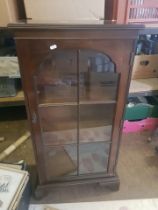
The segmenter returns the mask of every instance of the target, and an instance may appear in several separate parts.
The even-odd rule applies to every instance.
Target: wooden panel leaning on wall
[[[22,20],[26,19],[25,11],[24,7],[24,3],[23,0],[1,0],[0,3],[0,27],[6,27],[9,23],[13,23],[18,21],[19,20],[24,19]]]

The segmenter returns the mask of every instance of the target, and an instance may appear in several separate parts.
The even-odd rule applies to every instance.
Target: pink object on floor
[[[143,120],[137,121],[127,121],[129,120],[124,121],[123,131],[124,133],[137,132],[144,131],[148,130],[146,131],[151,130],[149,131],[156,129],[158,126],[158,118],[148,118]]]

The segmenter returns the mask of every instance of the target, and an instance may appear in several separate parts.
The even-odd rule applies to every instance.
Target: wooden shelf
[[[87,128],[85,127],[80,129],[80,143],[86,143],[90,142],[92,143],[97,142],[101,142],[105,141],[106,142],[110,142],[111,139],[112,125],[105,125],[107,126],[103,126]],[[76,144],[77,142],[77,129],[67,129],[69,130],[57,131],[43,132],[44,145],[48,146],[52,146],[70,144]]]
[[[24,100],[25,100],[24,98],[24,94],[22,90],[21,90],[19,91],[18,91],[16,96],[10,97],[6,97],[0,98],[0,106],[4,105],[5,103],[5,105],[16,104],[22,104],[20,105],[24,104]]]
[[[157,93],[158,95],[158,78],[151,78],[147,79],[143,79],[131,80],[131,82],[129,92],[130,95],[137,94],[138,94],[138,93],[147,95],[149,92],[149,94],[153,93]]]
[[[109,100],[105,101],[103,100],[101,101],[80,101],[79,104],[76,102],[71,102],[55,103],[49,103],[39,104],[40,109],[41,108],[44,107],[63,106],[70,106],[85,105],[93,105],[97,104],[95,105],[104,104],[113,104],[117,102],[114,100]]]
[[[91,105],[95,104],[99,104],[97,105],[102,104],[113,104],[117,102],[114,100],[109,100],[111,99],[107,100],[100,100],[96,101],[98,100],[94,101],[90,101],[92,100],[86,101],[80,101],[79,105],[90,105],[93,104]]]
[[[78,105],[77,102],[64,102],[62,103],[47,103],[39,104],[39,108],[49,107],[53,106],[51,107],[62,106],[77,106]]]
[[[78,104],[77,92],[77,88],[72,89],[72,88],[61,88],[60,86],[58,87],[49,86],[49,88],[41,89],[39,87],[38,94],[38,100],[40,105],[39,106],[41,107],[49,105],[47,106],[70,105],[76,105],[77,102]],[[80,104],[98,104],[111,103],[115,103],[116,97],[116,86],[113,87],[109,86],[100,87],[96,86],[90,87],[89,88],[85,86],[86,87],[81,87],[79,90],[79,98]]]

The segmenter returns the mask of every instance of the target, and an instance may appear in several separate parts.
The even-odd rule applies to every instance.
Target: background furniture
[[[120,24],[137,23],[157,23],[158,21],[158,14],[157,12],[158,8],[158,4],[157,0],[113,0],[106,0],[105,15],[105,19],[108,20],[115,20],[117,24],[118,23]]]
[[[0,107],[10,106],[17,105],[24,105],[24,95],[21,87],[21,83],[19,66],[18,59],[16,55],[16,49],[14,40],[13,35],[7,28],[0,28]]]
[[[158,95],[158,64],[157,60],[158,52],[158,32],[156,28],[147,28],[141,31],[137,43],[136,55],[134,59],[134,63],[132,73],[132,78],[129,91],[129,95],[128,102],[126,108],[126,113],[124,119],[125,119],[123,132],[135,132],[146,131],[150,132],[154,130],[158,127],[158,99],[157,101]]]

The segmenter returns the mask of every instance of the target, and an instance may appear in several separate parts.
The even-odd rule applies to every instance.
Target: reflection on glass
[[[69,145],[57,147],[50,147],[46,149],[45,154],[45,163],[46,173],[47,179],[51,181],[56,179],[61,178],[64,176],[77,175],[77,146],[72,144],[73,145]]]
[[[76,51],[72,50],[54,50],[52,54],[48,56],[40,66],[38,73],[35,78],[36,79],[36,83],[39,102],[40,104],[47,103],[53,103],[72,102],[76,102],[77,100],[77,60]]]
[[[96,53],[98,52],[94,51],[81,50],[80,53],[80,83],[80,101],[96,101],[100,102],[108,100],[116,100],[116,94],[118,78],[118,74],[115,73],[115,66],[113,62],[111,61],[109,57],[101,53]]]
[[[109,141],[111,140],[112,124],[114,113],[114,108],[115,108],[114,104],[94,104],[92,105],[80,105],[80,120],[79,125],[80,129],[79,136],[79,141],[82,142],[88,142],[105,141]]]
[[[108,159],[109,151],[109,144],[104,142],[101,142],[97,143],[88,143],[80,144],[79,149],[79,174],[88,174],[106,172],[107,170]]]
[[[52,180],[61,179],[62,177],[80,174],[87,174],[103,172],[107,171],[108,158],[112,131],[112,127],[115,110],[117,90],[119,76],[116,72],[115,65],[109,57],[102,53],[92,50],[59,50],[57,49],[44,59],[39,68],[34,78],[38,102],[38,111],[42,136],[42,142],[45,147],[45,159],[46,175],[48,180]]]
[[[40,118],[42,133],[43,139],[43,143],[46,145],[60,145],[73,143],[77,143],[77,106],[56,106],[52,107],[43,107],[39,109]]]

